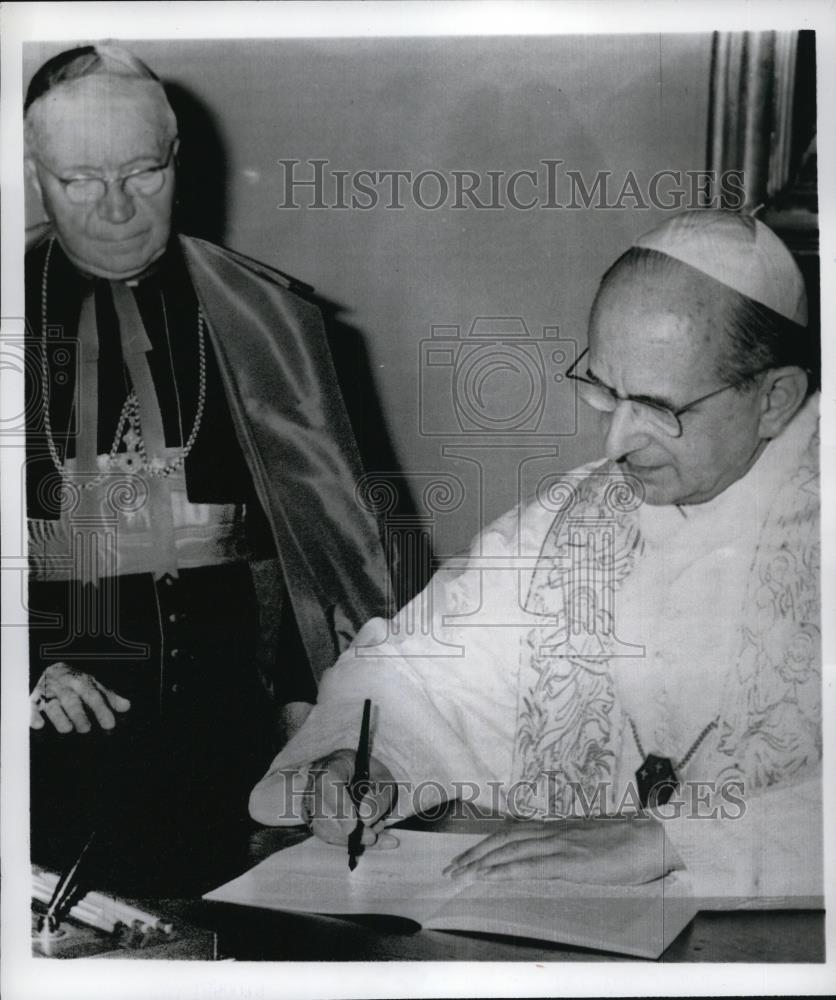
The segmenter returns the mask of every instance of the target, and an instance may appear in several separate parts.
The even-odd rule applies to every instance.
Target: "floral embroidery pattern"
[[[814,435],[793,477],[781,491],[767,517],[750,574],[740,634],[740,650],[725,696],[730,709],[721,725],[717,765],[722,777],[743,780],[749,792],[787,782],[821,758],[821,685],[819,497],[817,467],[818,435]]]
[[[608,466],[573,482],[570,477],[560,482],[561,506],[541,549],[538,568],[533,576],[526,605],[534,613],[550,616],[556,624],[530,629],[521,642],[520,697],[514,755],[514,776],[523,790],[514,804],[523,815],[565,815],[572,811],[577,789],[591,798],[599,786],[611,776],[615,759],[612,716],[614,697],[609,671],[610,658],[617,652],[613,611],[616,592],[630,571],[641,542],[633,513],[638,505],[634,487]],[[542,777],[548,776],[548,787],[543,798]]]
[[[556,491],[563,499],[542,547],[526,607],[554,623],[530,629],[520,643],[519,695],[512,779],[531,789],[517,798],[516,809],[523,815],[559,815],[572,813],[579,789],[589,802],[602,782],[611,780],[622,720],[615,699],[609,671],[613,656],[624,655],[614,631],[613,605],[621,583],[631,572],[643,547],[634,513],[638,506],[621,497],[613,502],[617,474],[609,465],[577,478],[564,477]],[[742,781],[748,792],[790,781],[821,759],[821,647],[820,643],[818,437],[814,435],[793,476],[780,491],[766,517],[749,576],[740,619],[740,650],[727,679],[717,746],[703,762],[703,777]]]

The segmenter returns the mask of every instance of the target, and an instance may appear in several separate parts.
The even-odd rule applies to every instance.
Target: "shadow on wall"
[[[387,519],[415,519],[416,509],[398,462],[371,372],[364,333],[344,319],[351,308],[318,295],[313,290],[299,293],[321,310],[337,376],[365,469],[399,482],[396,507],[386,512]],[[178,190],[175,225],[179,231],[224,245],[227,228],[227,185],[228,161],[217,116],[187,89],[177,84],[167,84],[166,91],[178,121],[180,140],[178,159]],[[404,565],[399,551],[386,552],[395,582],[394,606],[400,607],[428,582],[431,569],[428,559],[421,559],[422,565]]]
[[[226,187],[227,173],[227,158],[216,116],[187,89],[177,84],[167,84],[165,89],[178,123],[180,142],[178,157],[178,180],[175,228],[184,233],[218,243],[223,243],[227,225]]]

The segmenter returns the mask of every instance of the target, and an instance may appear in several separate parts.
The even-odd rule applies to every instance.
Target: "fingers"
[[[398,837],[389,832],[377,832],[377,839],[374,845],[375,848],[381,850],[390,850],[399,847],[400,841]]]
[[[113,694],[105,688],[100,688],[92,678],[75,678],[70,682],[79,694],[69,691],[65,699],[69,700],[75,697],[80,706],[81,700],[90,709],[101,728],[107,730],[113,729],[117,721],[102,693]]]
[[[346,845],[356,823],[353,824],[347,820],[330,818],[318,818],[311,821],[310,828],[314,836],[330,844]],[[367,845],[369,841],[366,835],[371,832],[366,828],[363,835],[362,842]]]
[[[379,834],[371,828],[364,825],[361,838],[361,842],[363,846],[372,846],[376,844],[379,838]]]
[[[347,845],[348,839],[353,828],[348,828],[345,821],[333,819],[314,819],[311,824],[311,830],[314,836],[328,844],[337,845]],[[365,830],[364,832],[364,844],[365,840]]]
[[[469,877],[491,880],[522,878],[548,879],[621,885],[638,884],[663,876],[670,868],[663,842],[664,832],[659,825],[650,826],[643,820],[592,820],[544,823],[539,830],[501,831],[458,857],[444,871],[454,879]]]
[[[395,849],[400,846],[400,840],[394,834],[384,831],[382,822],[372,827],[364,827],[361,842],[364,847],[385,851]],[[344,835],[344,826],[325,820],[312,823],[312,831],[318,838],[330,844],[343,847],[347,846],[348,836]]]
[[[377,827],[392,810],[394,795],[394,791],[391,785],[376,783],[372,782],[362,799],[355,807],[357,815],[368,827]]]
[[[113,729],[117,723],[111,707],[122,714],[131,708],[131,702],[98,682],[88,675],[82,674],[69,679],[68,683],[92,712],[99,725],[106,730]]]
[[[57,697],[61,708],[72,724],[75,730],[80,733],[88,733],[91,729],[91,723],[84,709],[81,698],[71,689],[64,689]]]
[[[107,688],[102,688],[105,692],[111,707],[116,711],[120,713],[127,712],[131,706],[130,700]]]
[[[45,724],[45,722],[38,707],[34,702],[30,702],[30,729],[39,730],[43,728]]]
[[[461,868],[479,861],[492,852],[508,844],[523,840],[538,840],[555,835],[562,824],[555,823],[549,824],[528,824],[518,823],[496,832],[453,859],[444,871],[448,874],[457,868]]]
[[[519,880],[527,879],[534,880],[541,880],[545,878],[564,878],[563,872],[553,864],[543,864],[546,859],[540,857],[514,861],[484,870],[478,872],[476,876],[479,880],[496,881]]]
[[[342,757],[336,757],[322,764],[323,768],[314,780],[311,815],[311,829],[315,836],[331,844],[346,844],[357,823],[357,816],[350,798],[348,787],[351,770],[351,763]],[[363,844],[373,842],[366,837],[370,831],[364,830]]]
[[[474,874],[480,877],[493,868],[513,866],[521,862],[532,863],[542,877],[559,877],[553,874],[549,876],[542,871],[544,863],[563,852],[564,846],[559,836],[545,836],[529,832],[529,836],[505,837],[499,845],[470,860],[464,858],[455,860],[445,871],[453,878],[459,878],[465,875]],[[549,864],[555,867],[555,862],[550,860]]]
[[[30,705],[30,727],[36,729],[44,728],[44,716],[48,718],[58,732],[65,734],[74,731],[85,734],[90,731],[91,725],[78,696],[69,689],[62,689],[60,693],[49,697],[39,695]]]
[[[41,711],[49,720],[58,732],[64,734],[70,733],[74,730],[74,726],[64,711],[58,698],[57,697],[46,701],[41,701],[40,705]]]
[[[91,718],[103,729],[110,730],[116,726],[114,711],[121,713],[128,711],[131,705],[130,701],[100,684],[91,676],[64,663],[56,663],[48,667],[41,676],[32,695],[30,711],[30,726],[35,729],[43,728],[47,718],[59,733],[88,733],[93,728]]]
[[[351,820],[331,818],[321,818],[311,821],[311,831],[316,837],[330,844],[343,846],[347,845],[350,836],[357,824],[357,820]],[[361,845],[366,846],[371,846],[375,844],[379,835],[374,829],[364,825],[361,837]]]
[[[361,843],[368,847],[376,842],[383,829],[383,819],[391,812],[396,792],[390,773],[374,761],[376,774],[368,783],[364,782],[359,802],[352,800],[351,783],[355,767],[353,751],[335,751],[332,755],[316,763],[311,770],[314,777],[311,799],[310,826],[315,836],[332,844],[346,844],[359,820],[364,826]]]

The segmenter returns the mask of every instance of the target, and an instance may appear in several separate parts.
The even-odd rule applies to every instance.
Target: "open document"
[[[348,869],[346,848],[330,845],[313,838],[276,853],[237,878],[203,896],[207,900],[277,910],[341,915],[378,914],[410,919],[425,929],[465,931],[529,938],[656,959],[697,913],[687,876],[680,871],[639,886],[607,886],[548,879],[489,882],[457,880],[441,873],[453,858],[480,841],[484,836],[397,830],[398,846],[391,850],[367,848],[353,873]]]

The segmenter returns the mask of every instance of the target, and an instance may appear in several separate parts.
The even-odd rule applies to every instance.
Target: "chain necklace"
[[[682,770],[688,763],[709,733],[718,726],[719,716],[706,725],[685,755],[675,767],[669,758],[651,754],[646,755],[632,717],[628,717],[629,722],[636,745],[643,762],[635,773],[641,806],[645,807],[651,799],[656,803],[663,805],[669,800],[679,783],[677,772]]]
[[[81,484],[84,489],[89,490],[101,484],[116,465],[122,465],[122,472],[142,471],[153,477],[168,477],[182,467],[196,440],[200,427],[205,406],[206,392],[206,357],[203,315],[198,307],[199,390],[195,419],[191,432],[178,457],[172,461],[164,462],[160,459],[149,460],[141,431],[141,421],[138,401],[133,389],[129,392],[121,411],[113,441],[106,459],[104,471],[92,479]],[[43,418],[48,450],[57,472],[63,476],[65,471],[56,447],[52,431],[49,404],[49,369],[47,357],[47,294],[49,266],[55,239],[51,238],[47,247],[41,283],[41,365],[43,392]],[[129,452],[135,450],[140,459],[139,470],[134,470],[134,461],[128,456],[121,464],[117,458],[118,449],[124,439]]]

